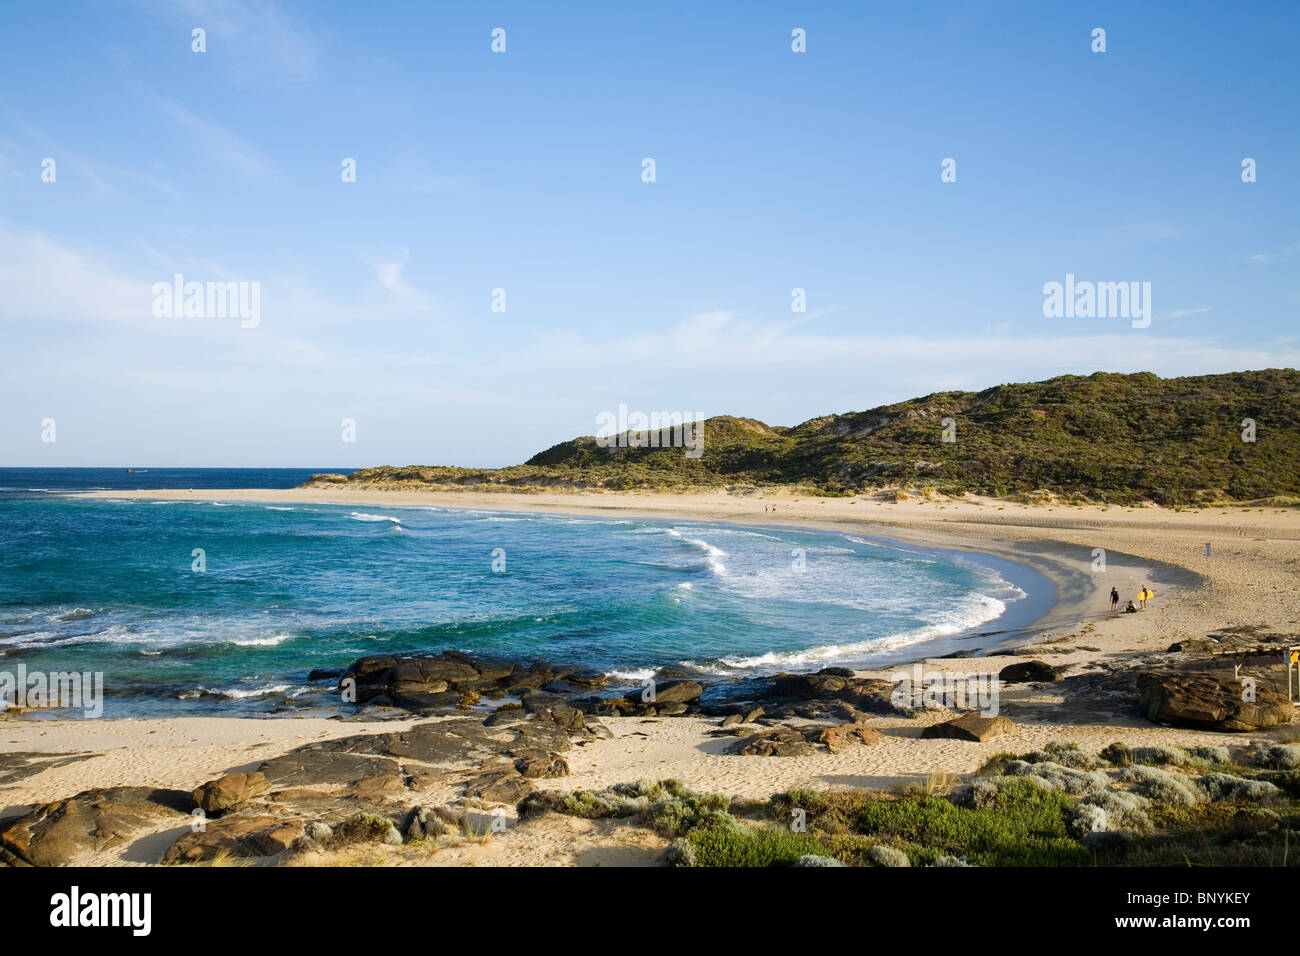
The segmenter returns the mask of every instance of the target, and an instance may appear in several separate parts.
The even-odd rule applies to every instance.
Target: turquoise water
[[[663,521],[605,519],[434,508],[72,499],[22,488],[11,472],[0,508],[0,669],[103,671],[108,715],[262,711],[321,689],[305,680],[311,668],[339,667],[366,653],[453,649],[587,666],[632,680],[658,673],[744,676],[874,661],[883,653],[989,622],[1025,593],[988,567],[842,534]],[[164,483],[156,474],[135,476],[126,484]],[[194,571],[194,549],[203,549],[207,570]],[[24,487],[60,487],[56,480]]]

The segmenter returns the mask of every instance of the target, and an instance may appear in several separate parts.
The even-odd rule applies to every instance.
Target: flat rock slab
[[[322,750],[299,750],[262,763],[258,770],[272,786],[279,787],[318,785],[355,785],[360,781],[381,774],[397,774],[401,768],[396,760],[343,752]]]
[[[189,821],[190,793],[137,786],[88,790],[68,799],[42,805],[10,824],[0,835],[0,856],[10,862],[38,866],[63,866],[77,863],[81,857],[127,844],[142,830],[157,831]]]
[[[89,759],[100,755],[93,752],[59,753],[19,752],[0,753],[0,788],[12,785],[23,779],[36,775],[46,770]]]
[[[222,853],[241,858],[271,856],[286,851],[304,831],[304,822],[300,819],[271,816],[262,814],[234,814],[215,820],[205,821],[202,831],[192,831],[181,836],[164,854],[163,862],[173,863],[209,861]]]
[[[514,804],[536,789],[532,781],[521,774],[514,766],[507,768],[490,771],[467,781],[465,795],[492,804]]]
[[[986,717],[975,713],[971,713],[940,724],[932,725],[923,729],[921,735],[922,739],[956,739],[977,742],[982,742],[1015,731],[1015,726],[1008,718],[1000,716]]]

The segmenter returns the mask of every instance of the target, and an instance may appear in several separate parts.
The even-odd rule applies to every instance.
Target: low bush
[[[696,829],[687,834],[685,839],[694,850],[696,867],[750,867],[793,866],[804,856],[828,856],[827,852],[810,836],[774,827],[761,827],[739,824],[733,827]]]
[[[1121,780],[1135,785],[1140,794],[1156,803],[1178,806],[1190,806],[1200,801],[1201,795],[1188,783],[1186,778],[1155,767],[1135,765],[1126,769],[1121,775]]]

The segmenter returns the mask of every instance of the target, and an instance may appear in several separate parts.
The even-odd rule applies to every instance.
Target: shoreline
[[[222,502],[319,504],[324,506],[377,505],[400,508],[436,507],[466,511],[489,510],[507,515],[549,514],[592,517],[690,520],[743,528],[764,528],[796,532],[814,530],[859,537],[870,543],[916,551],[951,562],[970,564],[992,571],[1025,594],[995,617],[952,634],[933,637],[873,655],[882,666],[908,664],[934,655],[965,649],[978,637],[998,637],[995,643],[981,642],[976,650],[1000,650],[1028,638],[1057,623],[1088,615],[1087,605],[1098,589],[1081,569],[1085,564],[1062,542],[1048,555],[1018,552],[1005,541],[988,535],[973,540],[946,535],[940,530],[889,524],[887,534],[865,531],[874,523],[845,516],[827,520],[797,518],[797,525],[769,519],[777,513],[759,513],[765,516],[683,512],[679,500],[691,495],[662,495],[667,501],[638,502],[638,509],[589,500],[610,498],[612,493],[550,495],[462,492],[415,492],[368,489],[361,492],[302,487],[290,489],[168,489],[63,493],[62,497],[100,499],[217,501]],[[1131,556],[1118,555],[1137,573],[1150,570]],[[1044,599],[1044,585],[1052,590],[1050,599]],[[642,496],[615,493],[620,499]]]
[[[837,531],[914,545],[989,554],[1057,574],[1058,599],[1045,616],[1013,634],[988,633],[966,641],[971,656],[934,656],[936,641],[916,646],[927,673],[996,672],[1009,664],[1042,660],[1062,675],[1059,683],[1005,683],[1001,703],[1015,728],[987,742],[922,738],[922,728],[953,716],[949,710],[923,711],[912,717],[872,716],[881,743],[795,757],[727,756],[716,717],[602,718],[612,733],[572,751],[570,775],[537,782],[546,789],[594,789],[644,778],[676,778],[699,790],[758,799],[795,786],[820,789],[887,788],[902,782],[923,783],[931,775],[968,775],[997,752],[1027,752],[1054,740],[1074,741],[1094,753],[1111,743],[1239,746],[1270,736],[1170,727],[1150,722],[1138,710],[1131,679],[1136,669],[1177,665],[1169,646],[1234,627],[1300,634],[1300,608],[1294,599],[1294,572],[1300,564],[1300,513],[1293,509],[1181,512],[1159,509],[1015,505],[999,501],[909,501],[886,504],[864,499],[797,499],[787,494],[741,499],[726,495],[566,494],[532,495],[304,489],[281,490],[114,492],[92,494],[98,498],[163,498],[438,507],[699,520]],[[223,717],[127,718],[96,721],[0,718],[0,817],[12,817],[24,806],[66,798],[80,791],[115,785],[189,787],[327,738],[384,733],[441,718],[382,720],[361,719]],[[577,840],[596,840],[597,830],[569,831],[563,819],[520,826],[490,848],[457,849],[447,862],[545,863],[568,857]],[[1149,581],[1157,595],[1144,613],[1111,615],[1104,597],[1113,584],[1127,596]],[[1106,549],[1106,570],[1093,573],[1093,548]],[[859,671],[859,676],[888,678],[889,669]],[[118,851],[101,862],[130,862]],[[1204,542],[1214,545],[1207,574]]]

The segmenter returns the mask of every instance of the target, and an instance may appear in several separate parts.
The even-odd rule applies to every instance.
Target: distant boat
[[[139,469],[127,468],[128,473],[147,473],[147,470],[143,469]]]

